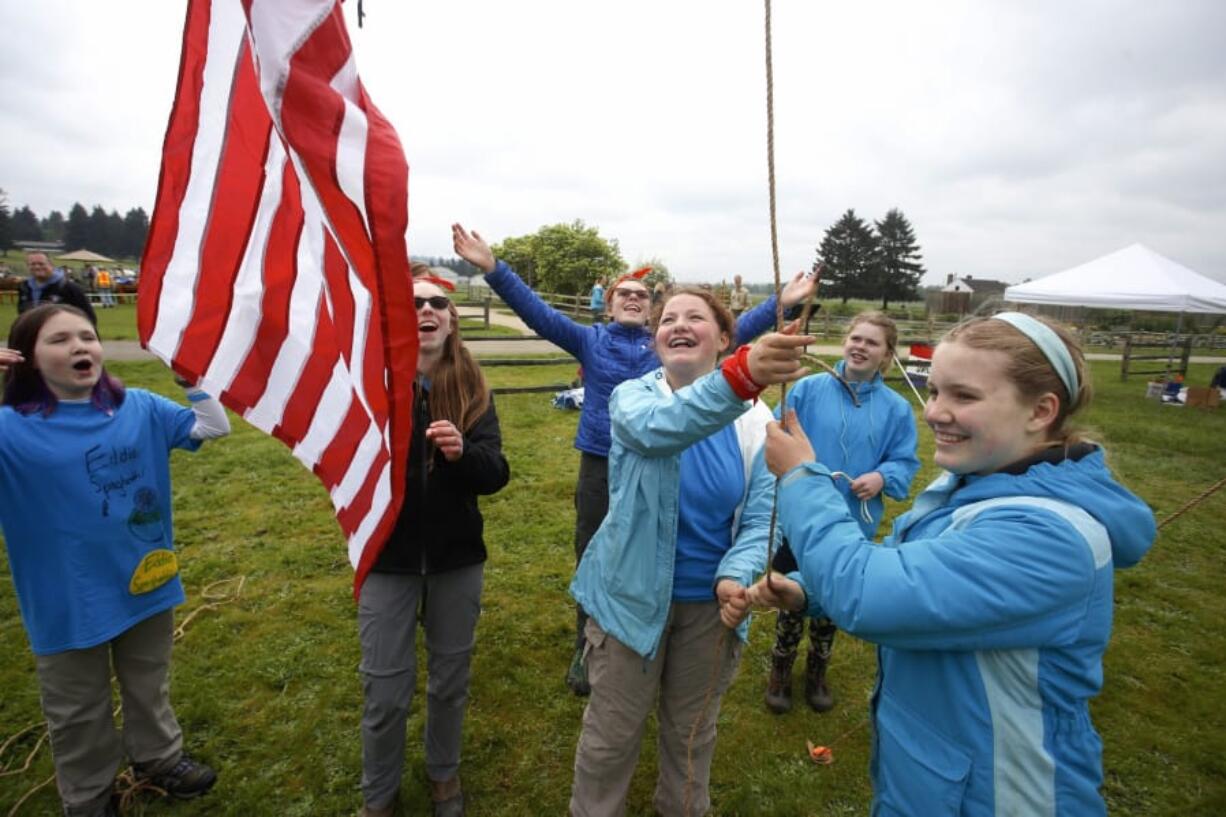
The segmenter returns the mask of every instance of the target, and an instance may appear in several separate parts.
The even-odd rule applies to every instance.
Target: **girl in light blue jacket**
[[[961,323],[947,334],[934,353],[925,418],[935,434],[935,462],[946,470],[918,498],[880,547],[865,538],[793,416],[786,433],[773,423],[768,432],[766,462],[780,480],[780,523],[799,563],[799,571],[750,588],[753,603],[826,614],[847,631],[879,645],[879,678],[872,700],[874,815],[987,817],[993,815],[1103,816],[1101,742],[1090,721],[1088,702],[1102,686],[1102,657],[1110,637],[1114,569],[1135,565],[1152,543],[1156,528],[1151,510],[1112,477],[1100,448],[1066,426],[1069,416],[1088,402],[1090,391],[1082,352],[1064,328],[1018,312]]]
[[[874,538],[884,512],[883,493],[895,500],[905,500],[919,466],[915,417],[908,401],[884,383],[881,375],[890,367],[897,341],[897,326],[883,312],[869,311],[853,316],[843,342],[843,359],[835,366],[843,382],[824,372],[802,379],[788,394],[787,406],[795,410],[800,423],[814,443],[817,458],[832,471],[847,475],[835,483],[866,538]],[[804,633],[806,615],[782,610],[776,620],[776,641],[772,651],[771,671],[765,700],[768,708],[778,714],[792,708],[792,668]],[[834,697],[826,676],[838,627],[825,617],[810,619],[810,646],[805,665],[805,700],[816,712],[826,712],[834,706]],[[786,541],[774,558],[774,568],[786,573],[796,566]]]
[[[586,659],[592,690],[577,748],[570,813],[579,817],[622,814],[647,718],[657,708],[659,725],[659,772],[653,806],[662,814],[705,814],[709,807],[708,783],[720,697],[732,678],[746,632],[747,587],[765,567],[773,481],[762,462],[761,448],[770,412],[754,399],[765,385],[793,380],[806,373],[799,363],[799,347],[813,339],[785,334],[768,335],[751,349],[744,346],[715,370],[719,354],[728,346],[736,328],[731,315],[709,292],[685,288],[667,296],[655,320],[654,344],[664,367],[615,388],[610,403],[612,438],[609,462],[610,507],[581,561],[571,587],[573,597],[588,613]]]

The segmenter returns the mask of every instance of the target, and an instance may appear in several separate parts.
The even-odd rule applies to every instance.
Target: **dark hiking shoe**
[[[137,779],[142,779],[163,790],[170,796],[180,799],[191,799],[204,794],[216,783],[217,773],[209,766],[193,759],[186,753],[181,753],[177,762],[160,772],[150,773],[146,769],[134,766],[134,772]]]
[[[794,652],[786,656],[771,655],[771,670],[765,697],[765,702],[768,709],[775,714],[783,714],[789,712],[792,706],[792,670],[796,656]]]
[[[584,651],[581,646],[575,650],[566,677],[566,684],[576,696],[583,697],[590,695],[591,689],[588,679],[586,665],[584,661]]]
[[[458,776],[446,781],[430,781],[431,797],[433,804],[433,817],[464,817],[464,798],[459,778]]]
[[[826,679],[826,672],[829,662],[829,654],[821,655],[817,650],[811,649],[807,655],[805,695],[807,703],[815,712],[824,713],[833,708],[834,702],[833,694],[829,688]]]

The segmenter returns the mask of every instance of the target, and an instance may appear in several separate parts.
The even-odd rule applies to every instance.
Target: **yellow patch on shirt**
[[[174,577],[178,572],[177,558],[175,553],[168,549],[155,549],[146,554],[133,573],[130,581],[129,590],[133,595],[137,595],[147,593],[163,585]]]

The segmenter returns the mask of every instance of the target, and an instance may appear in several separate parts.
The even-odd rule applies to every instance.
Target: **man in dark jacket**
[[[30,276],[18,286],[18,310],[19,314],[41,304],[62,303],[76,307],[86,314],[92,323],[97,324],[96,316],[87,296],[78,286],[67,279],[63,273],[54,269],[47,255],[41,252],[32,252],[26,254],[26,263]]]

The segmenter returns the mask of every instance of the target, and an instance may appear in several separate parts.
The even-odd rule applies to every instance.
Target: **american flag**
[[[338,0],[190,0],[177,91],[165,139],[158,193],[144,257],[138,302],[138,325],[142,344],[256,426],[282,440],[328,489],[355,569],[355,595],[392,528],[401,505],[409,442],[418,336],[406,244],[408,168],[396,132],[375,107],[360,83]]]

